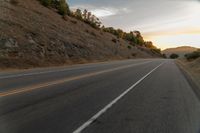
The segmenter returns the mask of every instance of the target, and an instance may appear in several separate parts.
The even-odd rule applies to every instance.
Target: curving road
[[[81,133],[79,132],[88,133],[200,133],[200,103],[198,95],[194,92],[198,92],[197,88],[192,87],[190,83],[176,65],[173,60],[155,59],[137,60],[129,60],[81,65],[77,65],[69,67],[65,67],[42,69],[37,69],[18,72],[4,72],[0,73],[0,133]]]

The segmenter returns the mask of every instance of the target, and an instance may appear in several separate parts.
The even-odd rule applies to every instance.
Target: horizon
[[[190,46],[200,48],[200,19],[198,16],[200,13],[200,0],[178,0],[174,1],[168,0],[154,0],[150,1],[144,0],[139,1],[133,0],[126,0],[125,2],[122,0],[118,0],[117,2],[112,0],[108,1],[104,0],[100,1],[94,0],[68,0],[69,5],[73,9],[86,9],[90,11],[98,17],[101,18],[100,19],[106,27],[111,27],[123,29],[125,31],[130,32],[128,31],[139,30],[142,34],[146,41],[151,41],[159,48],[163,49],[182,46]]]

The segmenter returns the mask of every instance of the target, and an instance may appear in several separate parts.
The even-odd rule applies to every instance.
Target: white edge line
[[[80,133],[91,124],[99,117],[103,114],[116,103],[130,91],[141,82],[146,78],[157,69],[165,63],[164,61],[163,63],[162,63],[156,67],[144,76],[134,84],[125,91],[120,95],[112,101],[101,110],[92,117],[78,128],[77,129],[72,132],[74,133]]]

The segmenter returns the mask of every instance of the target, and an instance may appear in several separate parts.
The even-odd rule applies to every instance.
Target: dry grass
[[[120,39],[120,45],[117,40],[116,43],[110,40],[116,37],[110,34],[102,32],[93,28],[87,24],[78,20],[68,16],[64,18],[60,15],[54,10],[43,6],[36,0],[10,0],[15,2],[13,3],[19,2],[20,5],[16,6],[10,3],[3,0],[0,7],[0,39],[6,39],[11,38],[17,40],[18,48],[14,49],[10,48],[9,50],[0,49],[0,56],[2,52],[9,51],[3,59],[0,58],[0,68],[14,68],[20,68],[25,66],[26,68],[33,67],[47,66],[58,65],[62,65],[72,63],[82,63],[87,62],[108,60],[119,59],[126,59],[130,57],[137,58],[146,58],[157,57],[157,55],[149,53],[146,51],[142,51],[139,49],[134,47],[130,49],[126,47],[130,44],[126,41]],[[9,54],[14,52],[12,51],[16,51],[17,55]],[[132,53],[136,53],[136,56],[132,57]],[[15,56],[15,60],[14,58],[10,56]]]
[[[186,71],[191,77],[199,87],[200,89],[200,58],[197,59],[192,61],[188,61],[185,59],[181,59],[177,60],[178,65]]]

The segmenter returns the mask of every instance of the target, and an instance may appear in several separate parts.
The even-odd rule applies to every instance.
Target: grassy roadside
[[[200,58],[198,59],[197,59],[193,61],[188,61],[185,59],[180,59],[176,61],[176,62],[182,70],[184,70],[191,78],[198,87],[199,89],[200,87]]]

